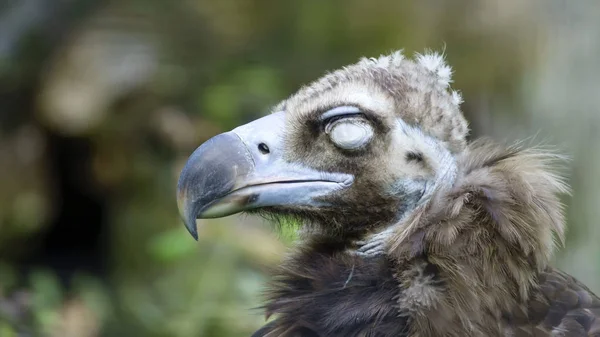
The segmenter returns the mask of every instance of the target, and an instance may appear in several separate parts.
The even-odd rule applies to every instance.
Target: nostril
[[[269,147],[264,143],[260,143],[258,146],[259,151],[263,154],[267,154],[270,153]]]

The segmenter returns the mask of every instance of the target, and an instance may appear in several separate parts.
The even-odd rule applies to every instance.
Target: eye
[[[328,134],[331,140],[340,148],[348,150],[352,150],[357,149],[367,144],[371,139],[373,135],[373,130],[370,124],[362,118],[352,117],[342,118],[329,123],[325,129],[326,134]]]

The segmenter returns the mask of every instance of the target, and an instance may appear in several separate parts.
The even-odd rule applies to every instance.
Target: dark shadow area
[[[54,269],[61,280],[68,281],[75,272],[85,272],[101,277],[105,275],[106,269],[106,260],[105,235],[106,203],[107,197],[95,185],[92,178],[92,146],[89,139],[72,137],[65,137],[50,133],[48,140],[52,174],[55,184],[57,203],[56,217],[49,226],[40,243],[40,247],[34,256],[31,256],[29,265],[41,265]]]

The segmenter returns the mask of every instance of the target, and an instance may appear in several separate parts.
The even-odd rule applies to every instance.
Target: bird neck
[[[455,156],[438,142],[430,141],[429,144],[436,153],[436,174],[434,178],[426,182],[420,199],[409,207],[402,207],[402,212],[397,215],[399,216],[386,225],[379,225],[375,230],[365,234],[364,237],[357,241],[355,253],[364,257],[374,257],[386,254],[389,240],[397,230],[399,226],[407,222],[413,215],[417,211],[429,203],[434,195],[442,193],[446,193],[451,190],[455,183],[458,175],[458,168]],[[410,181],[404,185],[411,185]]]
[[[537,277],[547,266],[555,245],[554,238],[563,239],[564,223],[559,195],[568,191],[560,177],[552,171],[553,164],[561,157],[540,150],[498,146],[490,142],[479,141],[472,144],[457,160],[457,178],[452,186],[434,191],[427,202],[421,205],[400,223],[387,230],[385,255],[398,263],[398,280],[405,294],[399,298],[400,305],[415,312],[421,324],[430,326],[437,332],[444,331],[444,323],[469,316],[469,322],[465,322],[464,329],[484,329],[485,314],[498,316],[528,300],[532,291],[537,285]],[[446,318],[434,320],[427,317]]]

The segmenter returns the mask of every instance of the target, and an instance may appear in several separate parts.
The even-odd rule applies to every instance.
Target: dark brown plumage
[[[273,216],[293,216],[303,221],[302,238],[274,274],[266,295],[265,311],[273,319],[252,337],[272,337],[513,336],[600,336],[600,299],[576,279],[548,265],[557,242],[562,242],[565,228],[559,196],[569,190],[554,169],[562,158],[542,149],[500,145],[486,139],[466,143],[467,126],[458,107],[462,98],[449,88],[451,70],[437,54],[420,55],[414,62],[397,53],[377,59],[365,60],[325,76],[278,105],[272,115],[214,138],[195,152],[182,173],[179,185],[179,205],[189,230],[195,235],[195,218],[221,216],[241,211],[257,210]]]
[[[268,336],[290,336],[315,337],[320,336],[343,337],[363,336],[368,331],[368,336],[407,336],[408,330],[407,317],[400,316],[395,300],[399,293],[398,285],[393,273],[396,269],[394,261],[384,258],[361,258],[338,251],[332,255],[328,252],[315,250],[309,248],[296,256],[276,273],[268,295],[270,300],[266,306],[267,315],[277,315],[275,320],[253,335],[257,337]]]
[[[562,239],[563,219],[557,193],[564,192],[565,186],[549,169],[557,157],[539,150],[505,148],[483,140],[470,145],[460,161],[459,178],[456,185],[446,191],[440,191],[395,233],[386,256],[363,258],[347,254],[342,247],[323,243],[312,245],[308,244],[279,270],[269,293],[270,300],[266,307],[269,314],[278,314],[279,318],[255,336],[287,336],[289,331],[304,330],[299,336],[557,336],[600,336],[600,299],[574,278],[547,265],[553,247],[553,233]]]

